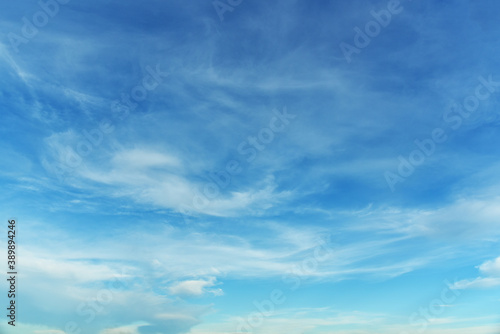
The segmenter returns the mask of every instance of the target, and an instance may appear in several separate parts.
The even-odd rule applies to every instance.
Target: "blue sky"
[[[1,153],[2,217],[18,219],[19,293],[17,327],[8,326],[6,317],[0,324],[0,333],[53,334],[201,334],[265,333],[309,334],[498,333],[500,297],[500,181],[499,114],[500,84],[497,1],[318,1],[314,0],[266,1],[67,1],[54,1],[2,3],[0,7]]]

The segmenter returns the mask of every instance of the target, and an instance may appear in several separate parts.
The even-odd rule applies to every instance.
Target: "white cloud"
[[[404,317],[381,313],[372,313],[355,311],[347,312],[341,312],[327,308],[305,308],[301,309],[281,309],[265,316],[263,321],[257,321],[257,316],[250,317],[250,314],[229,317],[218,323],[201,324],[192,328],[189,334],[232,334],[238,331],[260,334],[301,334],[306,333],[329,334],[377,334],[381,333],[396,334],[418,332],[421,328],[411,326]],[[476,318],[452,317],[431,319],[425,332],[432,334],[446,333],[451,334],[477,333],[482,334],[497,334],[498,327],[494,325],[473,326],[478,321],[494,321],[496,316]],[[443,325],[451,325],[450,328],[443,328]]]
[[[168,288],[168,289],[171,294],[178,295],[196,296],[200,296],[206,293],[211,293],[217,296],[223,295],[223,291],[220,289],[207,289],[216,285],[216,277],[211,277],[207,279],[192,280],[188,280],[176,283]]]
[[[162,150],[155,150],[151,148],[133,148],[114,151],[108,148],[93,147],[92,157],[81,157],[75,152],[78,142],[84,138],[72,130],[54,134],[45,139],[46,153],[42,160],[45,169],[56,176],[71,176],[66,182],[77,188],[90,189],[96,194],[113,197],[127,197],[136,202],[170,209],[190,215],[201,213],[216,216],[233,216],[241,212],[260,213],[293,196],[291,191],[277,191],[277,185],[272,175],[264,176],[246,188],[228,191],[216,185],[213,181],[200,179],[189,174],[188,170],[183,163],[183,158]],[[212,186],[217,188],[215,197],[211,193]],[[99,159],[105,153],[112,158]]]
[[[500,209],[498,205],[500,198],[496,196],[492,197],[487,196],[469,197],[460,197],[448,204],[437,207],[416,209],[412,208],[376,208],[359,214],[355,212],[335,213],[330,213],[351,220],[354,215],[356,224],[350,224],[347,229],[353,231],[374,231],[406,235],[412,237],[426,237],[453,240],[483,240],[487,238],[494,238],[500,234],[498,227],[500,219]]]
[[[144,326],[148,326],[150,324],[146,323],[140,323],[138,324],[134,324],[115,328],[105,329],[101,331],[100,330],[100,334],[139,334],[139,328]]]
[[[54,329],[49,326],[36,324],[30,324],[16,320],[16,325],[17,326],[13,327],[7,324],[7,321],[0,323],[0,332],[3,334],[16,334],[20,333],[25,334],[69,334],[62,330]]]
[[[116,166],[125,166],[132,169],[140,168],[157,167],[168,166],[177,167],[181,167],[181,161],[176,157],[172,155],[158,152],[146,149],[140,149],[136,148],[130,150],[119,152],[113,157],[113,164]]]
[[[486,261],[478,267],[480,273],[484,275],[473,279],[467,279],[456,282],[452,287],[456,289],[479,288],[491,288],[495,287],[500,286],[500,257],[496,258],[497,259]]]
[[[82,283],[103,281],[112,279],[116,277],[123,277],[123,275],[116,270],[112,268],[107,264],[94,264],[84,260],[78,259],[61,259],[47,258],[42,256],[38,256],[29,252],[25,252],[21,265],[27,274],[34,275],[34,276],[41,275],[57,279],[70,280],[76,283]]]
[[[162,314],[157,314],[155,317],[159,319],[168,320],[176,320],[189,321],[196,322],[199,320],[190,315],[181,313],[160,313]]]
[[[497,257],[497,258],[493,260],[487,261],[479,266],[479,269],[483,274],[491,276],[500,277],[500,257]]]

